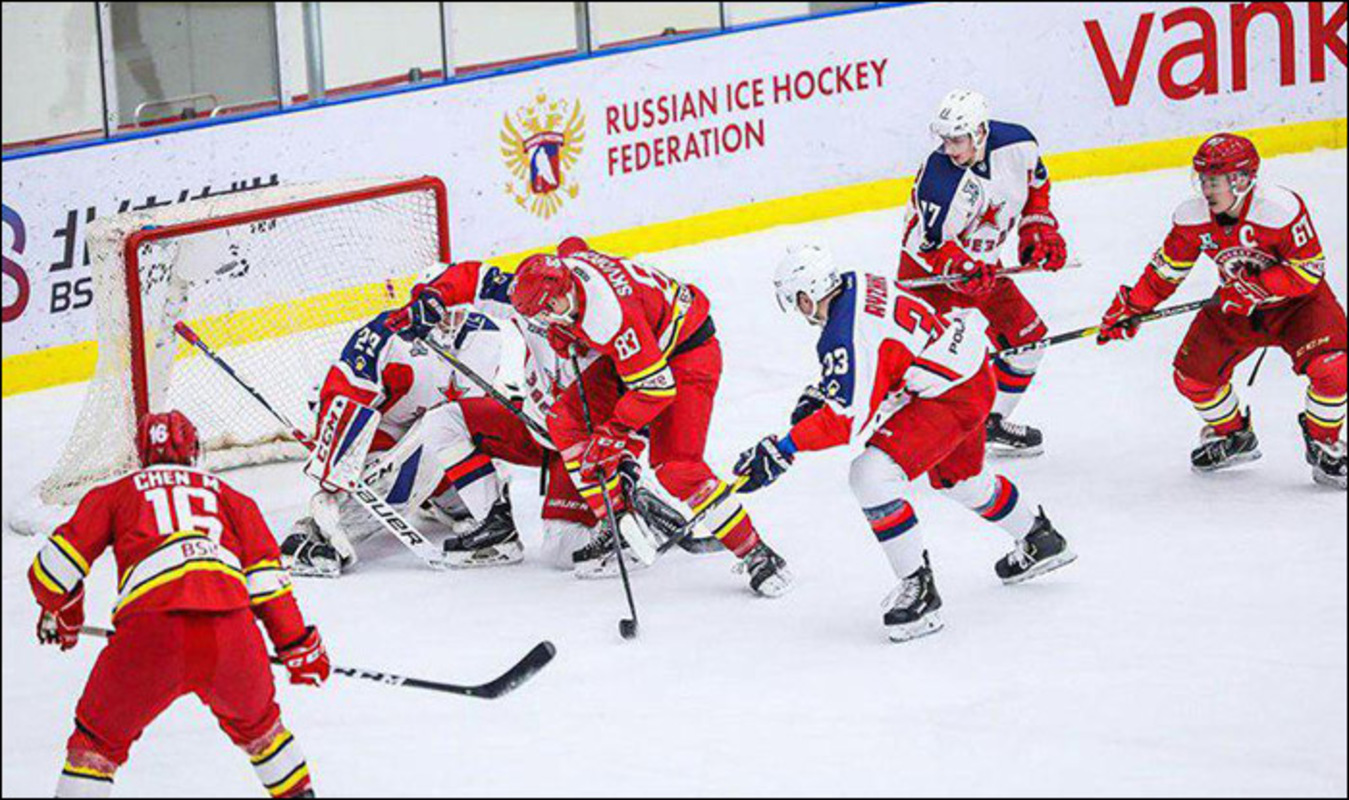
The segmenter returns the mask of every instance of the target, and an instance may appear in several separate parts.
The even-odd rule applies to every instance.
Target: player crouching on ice
[[[1207,255],[1219,268],[1221,283],[1216,302],[1202,310],[1192,324],[1174,361],[1176,387],[1194,406],[1205,423],[1199,446],[1192,452],[1192,466],[1198,472],[1214,472],[1258,459],[1261,455],[1249,412],[1244,410],[1231,381],[1236,367],[1261,348],[1280,347],[1291,357],[1295,373],[1309,378],[1305,411],[1300,418],[1307,458],[1317,484],[1346,489],[1346,447],[1341,438],[1346,416],[1346,315],[1325,278],[1325,257],[1304,201],[1290,189],[1258,183],[1260,156],[1251,140],[1232,134],[1216,134],[1203,143],[1194,156],[1193,167],[1201,196],[1182,202],[1173,216],[1171,230],[1135,287],[1122,287],[1101,323],[1100,343],[1134,338],[1137,329],[1120,321],[1152,310],[1176,292],[1201,255]]]
[[[567,467],[539,420],[546,419],[553,404],[574,383],[574,369],[565,353],[559,354],[550,342],[548,325],[520,315],[510,302],[516,276],[484,262],[464,261],[436,267],[434,277],[413,287],[410,301],[389,318],[389,324],[411,341],[423,340],[449,317],[467,309],[510,324],[518,331],[525,347],[523,402],[508,407],[491,397],[461,398],[456,402],[474,442],[484,454],[519,465],[539,467],[547,473],[543,506],[541,557],[583,579],[616,577],[620,571],[608,534],[578,490]],[[623,471],[621,487],[628,511],[618,511],[620,527],[638,525],[644,538],[667,537],[683,526],[685,520],[646,485],[636,464],[630,460]],[[597,359],[593,353],[581,359],[582,371]]]
[[[298,744],[281,721],[267,650],[256,624],[261,622],[294,684],[320,685],[331,673],[327,653],[315,628],[305,626],[271,532],[254,502],[213,475],[192,468],[200,449],[195,428],[181,413],[174,411],[142,417],[136,437],[142,469],[89,491],[71,518],[54,532],[29,569],[29,582],[42,610],[37,629],[38,641],[68,650],[78,643],[83,622],[84,581],[94,561],[110,546],[117,562],[119,594],[112,618],[117,631],[99,655],[75,711],[76,728],[67,744],[67,759],[55,793],[62,797],[107,797],[115,775],[144,729],[180,696],[194,693],[211,711],[228,737],[247,754],[264,786],[275,797],[313,796],[308,767]]]
[[[394,312],[383,312],[354,332],[329,370],[320,391],[316,448],[305,470],[322,486],[311,498],[310,515],[298,521],[281,548],[294,575],[334,577],[356,565],[355,544],[382,530],[378,522],[349,495],[355,478],[362,478],[396,508],[417,516],[426,533],[446,533],[444,563],[456,568],[520,563],[523,550],[513,517],[505,480],[496,471],[491,456],[476,447],[462,402],[482,393],[418,340],[399,336],[389,319]],[[428,333],[489,381],[498,373],[501,331],[485,316],[459,309],[446,314]]]
[[[888,599],[884,622],[892,641],[904,641],[941,630],[940,602],[916,513],[908,501],[914,483],[927,474],[932,487],[999,526],[1015,540],[1014,549],[995,564],[995,572],[1007,585],[1025,581],[1071,563],[1076,557],[1042,511],[1035,514],[1010,479],[985,472],[986,422],[997,394],[982,322],[972,311],[940,316],[926,303],[896,286],[892,278],[865,272],[839,273],[827,251],[817,245],[792,247],[775,274],[776,295],[784,313],[798,312],[810,323],[823,328],[817,348],[824,372],[820,383],[806,391],[793,414],[791,432],[785,437],[770,436],[742,454],[734,471],[748,478],[741,492],[754,492],[776,481],[794,461],[797,453],[865,441],[865,450],[851,462],[850,484],[900,583]]]
[[[699,289],[632,261],[593,251],[583,240],[573,237],[559,244],[556,255],[533,255],[519,265],[510,298],[518,314],[546,325],[554,348],[579,360],[583,352],[595,360],[576,381],[559,393],[548,414],[548,429],[576,485],[598,519],[606,518],[606,494],[617,515],[624,502],[618,468],[632,456],[640,430],[648,430],[650,464],[661,486],[697,513],[707,509],[706,526],[740,561],[738,568],[748,573],[752,591],[773,598],[789,590],[791,579],[784,560],[763,541],[730,485],[718,478],[704,460],[704,450],[722,367],[722,357],[708,298]]]

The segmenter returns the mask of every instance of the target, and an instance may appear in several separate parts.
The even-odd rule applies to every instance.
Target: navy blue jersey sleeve
[[[391,337],[395,335],[387,326],[386,321],[391,312],[383,312],[366,324],[355,330],[344,346],[339,359],[353,377],[377,386],[381,383],[381,365]]]
[[[817,345],[817,352],[822,368],[820,387],[822,394],[831,401],[846,408],[853,404],[857,377],[857,365],[855,355],[854,327],[857,298],[857,281],[855,273],[844,273],[843,277],[843,290],[831,305],[829,317]]]
[[[955,196],[965,172],[963,168],[957,166],[943,152],[931,153],[918,179],[915,195],[923,238],[920,248],[925,251],[939,247],[944,241],[944,228]]]

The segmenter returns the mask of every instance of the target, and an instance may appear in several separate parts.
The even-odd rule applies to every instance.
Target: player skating
[[[295,684],[320,685],[330,674],[328,655],[315,628],[305,625],[271,533],[255,503],[213,475],[192,468],[200,448],[194,426],[178,411],[143,417],[136,436],[143,469],[88,492],[69,521],[57,528],[30,568],[29,580],[41,609],[38,640],[68,650],[77,644],[83,619],[84,582],[94,561],[111,546],[117,563],[119,595],[112,617],[117,632],[100,654],[75,711],[76,727],[67,744],[67,759],[57,786],[57,796],[108,797],[117,770],[127,761],[129,750],[150,722],[180,696],[193,693],[211,710],[228,737],[247,754],[261,782],[274,797],[312,796],[308,766],[297,742],[281,721],[266,647],[255,623],[260,621]]]
[[[999,350],[1043,339],[1048,330],[1038,313],[1011,279],[996,277],[1005,240],[1016,231],[1020,264],[1057,272],[1067,264],[1066,246],[1050,204],[1050,182],[1034,136],[1022,126],[990,119],[986,99],[977,92],[957,89],[946,96],[929,128],[943,143],[920,168],[912,193],[903,234],[899,273],[901,280],[934,274],[966,276],[964,281],[950,286],[918,289],[914,292],[941,313],[960,308],[977,308],[988,321],[990,337]],[[989,444],[997,454],[1032,457],[1044,451],[1042,431],[1009,421],[1039,369],[1045,351],[1037,350],[993,361],[999,395],[987,423]]]
[[[777,296],[784,313],[798,313],[822,330],[817,349],[823,372],[820,383],[806,391],[793,414],[791,431],[786,437],[769,436],[740,457],[735,472],[749,477],[741,492],[755,492],[778,479],[802,452],[865,441],[864,451],[851,462],[851,488],[900,582],[888,600],[884,623],[892,640],[903,641],[940,630],[940,603],[917,515],[909,501],[915,483],[925,475],[934,489],[1002,528],[1014,539],[1014,549],[995,564],[996,574],[1007,584],[1022,582],[1071,563],[1076,557],[1041,509],[1037,514],[1010,479],[985,471],[986,421],[995,401],[996,385],[989,363],[984,324],[972,310],[939,315],[929,304],[894,285],[892,278],[860,271],[840,274],[823,247],[809,245],[792,248],[774,276]]]
[[[1192,324],[1174,361],[1176,387],[1195,407],[1205,424],[1199,446],[1191,453],[1194,470],[1212,472],[1260,458],[1260,450],[1249,411],[1244,408],[1232,383],[1235,368],[1260,348],[1279,347],[1291,357],[1295,373],[1309,378],[1305,410],[1299,421],[1315,482],[1342,489],[1346,488],[1346,449],[1341,437],[1346,415],[1346,315],[1325,278],[1324,254],[1306,206],[1296,192],[1259,182],[1260,155],[1251,140],[1232,134],[1216,134],[1201,144],[1192,161],[1201,196],[1183,202],[1173,215],[1171,230],[1135,287],[1122,286],[1102,322],[1101,343],[1134,337],[1137,329],[1120,323],[1122,319],[1153,309],[1176,291],[1202,254],[1218,265],[1221,283],[1216,303],[1202,310]]]
[[[784,561],[763,541],[729,485],[717,477],[703,460],[707,433],[722,369],[721,352],[707,297],[695,287],[674,280],[658,271],[591,250],[581,239],[571,238],[561,244],[556,255],[531,256],[520,265],[510,295],[518,314],[547,325],[555,350],[584,351],[597,358],[585,386],[591,414],[584,414],[577,386],[564,388],[549,411],[548,428],[576,484],[598,518],[603,516],[605,492],[617,506],[622,503],[616,472],[637,446],[638,431],[648,430],[650,463],[660,484],[697,513],[707,507],[706,527],[739,558],[755,593],[777,597],[789,588],[791,578]],[[595,428],[591,433],[586,417],[592,414]]]
[[[388,323],[391,312],[383,312],[351,334],[319,391],[317,440],[335,443],[319,449],[307,469],[324,485],[310,500],[310,515],[300,520],[281,547],[296,575],[334,577],[357,562],[355,544],[381,531],[381,526],[340,487],[344,472],[361,475],[396,507],[417,515],[424,532],[446,533],[443,559],[454,568],[518,563],[524,558],[504,479],[496,472],[491,454],[476,445],[464,403],[483,393],[419,341],[398,336]],[[490,319],[464,308],[445,315],[430,333],[489,381],[498,373],[502,333]]]

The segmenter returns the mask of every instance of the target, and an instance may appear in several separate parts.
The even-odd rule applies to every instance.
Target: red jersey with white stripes
[[[40,605],[49,610],[60,608],[80,587],[95,560],[111,546],[118,573],[118,596],[112,619],[153,611],[226,611],[253,607],[266,624],[274,642],[285,643],[302,637],[305,629],[292,595],[289,574],[281,567],[278,546],[256,503],[214,475],[183,466],[159,464],[90,490],[68,522],[57,528],[30,567],[29,578]]]
[[[899,287],[891,278],[866,272],[844,273],[842,290],[832,303],[817,348],[823,372],[819,387],[827,402],[821,409],[792,427],[791,438],[799,450],[819,450],[867,438],[910,398],[936,398],[977,375],[987,367],[988,353],[984,321],[977,312],[962,311],[942,316],[921,299]]]
[[[694,286],[680,282],[659,271],[628,260],[589,250],[579,250],[562,257],[563,263],[571,270],[577,281],[578,318],[567,332],[588,348],[612,360],[626,390],[614,409],[613,419],[632,429],[640,429],[657,416],[674,398],[679,389],[668,363],[680,346],[696,335],[705,336],[702,326],[709,323],[710,304],[706,296]]]
[[[1176,209],[1169,234],[1153,257],[1139,286],[1144,294],[1135,296],[1138,302],[1155,305],[1171,296],[1189,275],[1202,254],[1216,263],[1224,286],[1241,278],[1263,289],[1265,297],[1260,307],[1274,307],[1314,292],[1325,279],[1325,255],[1306,206],[1299,194],[1279,186],[1257,187],[1240,202],[1237,215],[1214,217],[1203,198],[1190,198]]]

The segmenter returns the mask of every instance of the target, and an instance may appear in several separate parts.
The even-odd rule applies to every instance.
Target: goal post
[[[303,428],[312,424],[315,390],[354,328],[379,311],[396,305],[418,273],[450,259],[447,187],[436,177],[295,184],[252,190],[100,218],[91,223],[86,237],[92,272],[98,358],[79,416],[56,466],[28,501],[29,511],[11,516],[11,528],[37,534],[48,524],[40,509],[71,505],[91,486],[136,468],[135,423],[144,413],[179,408],[197,425],[203,444],[203,467],[221,469],[302,456],[303,450],[286,431],[174,336],[173,324],[184,319]]]

